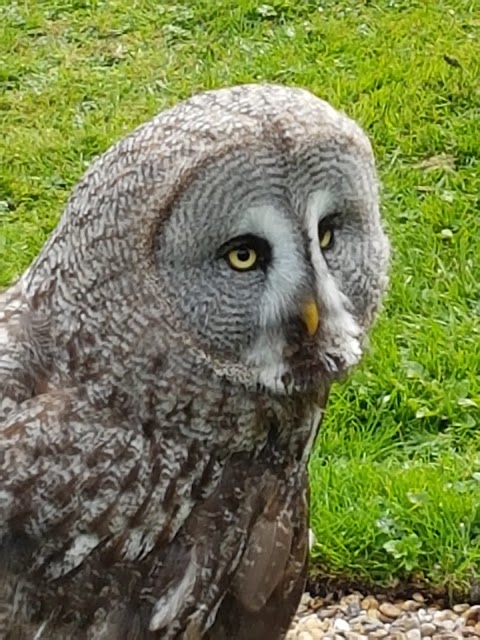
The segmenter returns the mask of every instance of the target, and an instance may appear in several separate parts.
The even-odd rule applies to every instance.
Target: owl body
[[[227,383],[221,388],[211,383],[215,374],[202,362],[189,363],[190,378],[174,367],[176,385],[165,386],[154,418],[127,412],[120,399],[109,397],[106,403],[69,389],[42,394],[44,402],[23,402],[23,409],[5,422],[3,433],[10,450],[5,462],[18,471],[7,485],[16,500],[11,505],[14,523],[3,539],[8,555],[3,562],[3,575],[15,610],[6,638],[41,637],[62,640],[69,638],[150,638],[203,637],[211,622],[208,618],[228,592],[245,602],[245,615],[254,616],[280,584],[283,604],[296,589],[301,593],[306,559],[306,445],[318,428],[317,402],[326,403],[319,388],[309,404],[303,396],[289,398],[288,406],[245,389],[241,398],[238,388]],[[275,562],[270,557],[278,542],[277,520],[286,519],[283,556]],[[276,615],[276,636],[286,631],[296,607],[295,600],[286,617]],[[235,638],[236,625],[229,631],[210,629],[211,638]],[[26,413],[30,421],[40,416],[33,433],[18,426]],[[249,623],[244,628],[245,637],[269,637],[263,625],[257,636]],[[259,568],[257,556],[266,553],[270,561]],[[288,560],[291,564],[288,585],[282,584]],[[224,615],[217,624],[231,624],[230,615]],[[152,622],[159,625],[157,632],[149,631]],[[153,375],[163,376],[158,363]],[[205,441],[215,441],[206,452]]]
[[[30,268],[0,299],[0,638],[97,639],[279,640],[285,634],[303,591],[307,554],[308,506],[307,459],[333,382],[361,357],[363,340],[385,290],[388,245],[380,223],[374,163],[368,139],[355,123],[306,91],[274,86],[250,85],[201,94],[162,113],[111,148],[91,166],[74,191],[54,233]]]

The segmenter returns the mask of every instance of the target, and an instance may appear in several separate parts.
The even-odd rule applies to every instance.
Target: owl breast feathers
[[[366,333],[376,315],[387,281],[388,245],[380,220],[374,160],[368,139],[356,123],[304,90],[269,85],[247,85],[200,94],[159,114],[98,158],[76,186],[54,232],[29,269],[0,298],[0,640],[139,640],[144,639],[277,640],[285,636],[303,590],[307,558],[308,518],[307,460],[333,382],[359,360]]]

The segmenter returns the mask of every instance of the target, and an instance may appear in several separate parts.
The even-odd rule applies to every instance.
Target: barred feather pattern
[[[373,156],[367,137],[355,123],[306,91],[266,85],[250,85],[200,94],[162,113],[112,147],[92,165],[76,187],[55,230],[37,258],[18,281],[0,295],[0,640],[149,640],[278,640],[285,635],[303,590],[307,559],[308,505],[307,462],[332,383],[357,362],[387,282],[388,244],[380,223]],[[228,268],[217,250],[234,235],[258,235],[270,243],[273,259],[268,269],[241,276]],[[344,216],[334,251],[327,262],[318,251],[318,220],[341,208]],[[300,317],[304,298],[315,298],[320,320],[316,335],[308,335]]]

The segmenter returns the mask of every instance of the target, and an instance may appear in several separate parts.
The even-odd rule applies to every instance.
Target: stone
[[[368,640],[380,640],[388,636],[388,631],[382,628],[368,633]]]
[[[462,614],[466,621],[467,620],[475,620],[477,623],[480,619],[480,605],[474,605],[470,607]]]
[[[345,612],[348,618],[354,618],[358,616],[362,611],[362,610],[358,602],[350,602],[347,606],[346,612]]]
[[[380,630],[384,630],[385,628],[382,622],[378,620],[368,620],[363,626],[363,628],[366,633],[374,632]]]
[[[458,617],[456,621],[455,619],[454,626],[454,630],[462,630],[465,625],[465,621],[462,617]]]
[[[374,620],[378,621],[380,618],[380,614],[378,609],[373,609],[373,608],[367,610],[367,618],[370,620]]]
[[[417,630],[419,629],[420,625],[419,621],[417,617],[406,617],[408,618],[403,617],[396,620],[395,622],[398,626],[402,627],[404,631]]]
[[[380,613],[389,618],[396,618],[400,616],[402,612],[400,608],[392,603],[385,602],[379,605],[379,609]]]
[[[437,626],[432,623],[426,622],[421,624],[420,629],[422,637],[429,636],[436,632],[436,627]]]
[[[351,624],[351,625],[356,624],[363,624],[367,619],[367,612],[361,610],[359,614],[351,617],[349,620]]]
[[[303,619],[301,624],[302,628],[307,630],[310,631],[314,629],[320,629],[321,622],[319,618],[315,615],[309,615]]]
[[[351,594],[346,596],[345,596],[340,600],[341,604],[349,605],[350,604],[354,603],[359,605],[361,600],[361,596],[358,594]]]
[[[309,594],[304,594],[299,612],[286,636],[286,640],[459,640],[464,637],[473,640],[480,638],[480,605],[457,604],[450,609],[441,608],[445,604],[441,601],[427,605],[422,593],[414,594],[411,600],[388,602],[386,596],[379,594],[363,596],[357,592],[344,597],[339,602],[332,599],[312,599]]]
[[[454,621],[459,617],[451,609],[445,609],[447,610],[435,611],[433,614],[433,620],[437,625],[444,622],[450,622]]]
[[[470,609],[470,605],[466,603],[462,603],[464,604],[457,604],[453,606],[453,611],[456,613],[462,614]]]
[[[366,596],[361,602],[360,604],[361,608],[365,610],[374,609],[378,609],[379,604],[377,599],[373,596]]]
[[[336,618],[333,625],[333,630],[336,632],[341,633],[345,633],[349,631],[350,631],[350,625],[347,621],[342,618]]]
[[[322,619],[334,617],[337,612],[337,608],[338,607],[335,606],[324,609],[317,611],[317,613],[318,617]]]
[[[379,612],[379,619],[382,623],[386,625],[390,623],[392,623],[393,619],[388,616],[383,614]]]
[[[432,615],[427,613],[427,610],[422,607],[418,609],[417,614],[418,617],[421,622],[431,622],[432,619]]]

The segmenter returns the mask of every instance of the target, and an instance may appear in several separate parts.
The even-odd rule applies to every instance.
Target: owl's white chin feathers
[[[295,391],[304,391],[323,383],[329,383],[345,374],[350,368],[358,363],[362,355],[361,335],[356,322],[350,314],[346,313],[343,320],[349,320],[335,327],[326,325],[318,336],[302,345],[289,345],[282,333],[263,333],[245,354],[245,363],[250,369],[259,386],[277,394],[289,394]],[[291,351],[291,357],[287,355]]]

